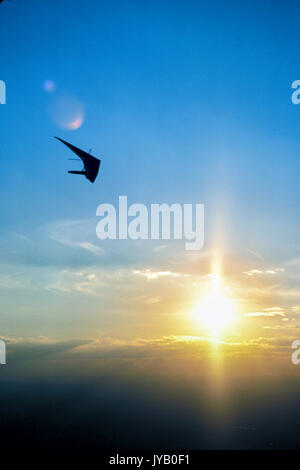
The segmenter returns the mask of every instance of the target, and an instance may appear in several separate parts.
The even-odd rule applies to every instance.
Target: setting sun
[[[198,305],[196,313],[197,318],[203,326],[209,329],[210,332],[213,337],[218,337],[223,330],[235,321],[235,302],[226,291],[222,285],[222,278],[216,275],[212,275],[210,290],[209,294],[201,299]]]

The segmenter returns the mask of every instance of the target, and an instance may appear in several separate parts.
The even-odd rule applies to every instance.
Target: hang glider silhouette
[[[55,138],[64,144],[68,147],[82,160],[84,167],[82,171],[71,170],[67,172],[71,174],[84,175],[90,182],[94,183],[99,171],[101,160],[94,157],[88,153],[69,143],[60,138],[56,137]]]

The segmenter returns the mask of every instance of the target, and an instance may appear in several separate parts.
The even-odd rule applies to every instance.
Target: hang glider
[[[88,153],[69,143],[60,138],[56,137],[55,138],[60,141],[68,147],[82,160],[84,167],[83,171],[77,171],[73,170],[68,171],[68,173],[73,174],[84,175],[90,182],[94,183],[99,171],[101,160],[94,157]]]

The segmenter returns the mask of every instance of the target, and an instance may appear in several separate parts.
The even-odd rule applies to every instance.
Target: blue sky
[[[299,150],[299,109],[290,103],[290,85],[299,73],[299,53],[297,41],[299,7],[291,3],[282,2],[246,3],[241,9],[236,2],[171,2],[109,2],[58,2],[14,2],[1,8],[1,78],[7,82],[7,106],[1,108],[1,152],[5,158],[1,168],[5,178],[1,186],[7,202],[2,217],[3,231],[18,227],[26,232],[38,224],[51,220],[92,216],[99,201],[115,201],[118,194],[127,194],[133,201],[148,202],[156,201],[203,202],[207,205],[208,224],[221,201],[226,205],[233,237],[236,231],[260,244],[265,244],[264,232],[272,229],[272,239],[285,236],[292,244],[297,225]],[[97,185],[93,187],[66,175],[68,153],[51,138],[57,134],[103,157],[103,171]],[[55,126],[48,111],[53,96],[44,92],[43,85],[46,79],[55,81],[57,94],[68,93],[82,102],[86,110],[84,124],[76,131],[61,130]]]
[[[300,108],[291,104],[291,83],[300,76],[300,55],[298,44],[299,7],[296,2],[245,2],[242,7],[238,2],[123,2],[76,1],[44,2],[15,0],[1,5],[1,78],[7,84],[7,104],[0,107],[2,171],[1,197],[2,207],[1,228],[3,275],[26,279],[39,288],[34,297],[28,290],[13,300],[8,291],[7,312],[26,311],[20,325],[26,329],[26,314],[31,317],[30,325],[35,324],[39,312],[54,308],[64,311],[66,301],[45,290],[45,286],[57,285],[63,270],[94,267],[98,269],[153,267],[166,270],[174,263],[179,244],[170,244],[164,256],[154,255],[151,241],[141,245],[105,245],[96,239],[96,207],[102,202],[116,203],[119,195],[126,194],[131,202],[204,203],[206,208],[206,238],[204,255],[217,248],[215,241],[222,239],[222,248],[241,260],[254,264],[258,258],[270,267],[299,256],[299,138]],[[102,158],[101,174],[95,185],[66,173],[77,164],[69,161],[70,152],[52,138],[55,134]],[[62,97],[67,96],[79,101],[85,110],[83,125],[76,130],[66,130],[57,125],[51,111]],[[46,93],[44,85],[47,80],[54,81],[55,91]],[[77,299],[68,301],[66,310],[72,311]],[[107,309],[114,308],[107,299]]]

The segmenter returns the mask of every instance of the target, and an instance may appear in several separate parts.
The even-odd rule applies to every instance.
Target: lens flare
[[[56,87],[55,82],[51,80],[46,80],[44,83],[44,89],[47,93],[51,93],[55,91]]]
[[[76,98],[70,95],[62,94],[64,95],[59,95],[54,98],[49,108],[50,114],[53,120],[57,126],[63,129],[71,130],[75,130],[81,127],[84,121],[85,113],[83,104]]]

